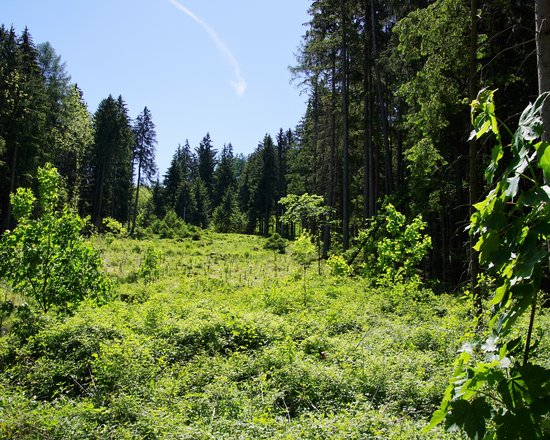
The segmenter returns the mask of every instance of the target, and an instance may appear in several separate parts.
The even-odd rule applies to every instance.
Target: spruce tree
[[[215,171],[215,180],[216,188],[214,196],[214,208],[220,205],[224,196],[228,192],[233,192],[235,189],[236,181],[233,160],[234,162],[233,149],[231,142],[223,147],[220,157],[220,159]]]
[[[258,205],[260,209],[262,221],[261,224],[261,233],[265,235],[269,235],[269,221],[274,209],[277,190],[277,165],[275,147],[272,139],[270,135],[266,135],[261,146],[261,172],[257,195]]]
[[[30,184],[29,177],[33,175],[39,162],[46,139],[46,103],[45,82],[40,70],[37,51],[29,31],[25,29],[19,38],[13,27],[9,30],[1,25],[0,30],[0,136],[5,142],[4,152],[0,158],[1,167],[0,172],[0,210],[1,220],[0,229],[5,229],[11,226],[11,206],[9,202],[9,194],[14,193],[16,188],[22,185]]]
[[[135,230],[137,216],[139,193],[141,184],[151,182],[155,175],[157,170],[155,158],[156,133],[151,113],[146,106],[143,111],[137,118],[134,125],[134,133],[135,141],[133,155],[134,170],[137,170],[135,199],[132,220],[131,235]]]
[[[217,152],[214,148],[209,133],[207,133],[200,143],[196,151],[197,156],[198,176],[202,181],[206,189],[208,200],[208,205],[211,206],[213,205],[215,189],[215,180],[214,173],[216,165],[216,154]]]
[[[101,102],[94,116],[94,126],[95,130],[94,145],[91,155],[89,167],[91,187],[88,192],[92,207],[92,220],[95,226],[99,228],[102,218],[107,216],[112,217],[124,223],[128,221],[129,206],[131,193],[132,169],[133,133],[125,104],[121,96],[116,100],[110,95]]]
[[[194,216],[195,204],[193,189],[193,180],[196,173],[195,169],[195,159],[191,151],[188,140],[186,140],[184,146],[179,145],[172,159],[169,167],[164,177],[165,201],[167,210],[170,209],[174,210],[177,215],[185,221],[187,221]]]

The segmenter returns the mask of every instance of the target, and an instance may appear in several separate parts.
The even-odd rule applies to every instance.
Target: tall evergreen
[[[101,101],[94,116],[95,138],[89,166],[91,187],[89,191],[89,196],[91,201],[92,221],[98,228],[103,217],[112,217],[124,223],[128,222],[132,182],[132,155],[134,143],[134,136],[125,104],[121,96],[116,100],[111,96]]]
[[[277,159],[274,142],[271,136],[266,134],[260,148],[261,165],[259,181],[256,194],[256,204],[260,214],[260,234],[269,235],[270,218],[274,212],[277,190]]]
[[[41,73],[38,61],[38,54],[29,31],[25,29],[19,38],[13,27],[7,30],[4,26],[0,26],[0,137],[5,145],[0,160],[0,229],[5,229],[11,226],[11,208],[8,196],[19,186],[30,183],[29,178],[35,172],[46,138],[46,107],[47,103],[44,78]]]
[[[215,172],[215,180],[216,188],[214,196],[214,208],[220,205],[224,196],[228,192],[235,192],[236,179],[235,174],[233,148],[230,142],[223,147]]]
[[[188,222],[193,217],[196,208],[195,203],[193,187],[193,180],[196,174],[195,165],[196,161],[190,147],[187,139],[184,146],[179,145],[174,154],[166,173],[164,177],[164,183],[165,201],[166,209],[173,209],[179,217]]]
[[[198,173],[198,177],[201,179],[205,186],[208,199],[208,203],[209,207],[212,207],[215,193],[215,178],[214,173],[216,165],[216,156],[217,152],[214,148],[209,133],[207,133],[196,149]]]
[[[131,232],[133,235],[135,228],[138,208],[139,192],[141,184],[151,182],[155,175],[157,170],[155,158],[156,132],[151,113],[146,106],[134,123],[134,133],[135,141],[133,153],[133,159],[134,173],[137,173],[136,180],[136,185],[134,207],[133,211]]]

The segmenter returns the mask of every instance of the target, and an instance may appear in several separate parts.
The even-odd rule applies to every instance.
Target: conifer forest
[[[85,94],[52,44],[33,40],[32,29],[0,24],[0,439],[550,439],[550,2],[544,0],[312,0],[288,78],[307,100],[303,115],[294,127],[265,127],[265,135],[247,156],[206,132],[197,146],[186,140],[185,123],[167,170],[158,168],[155,111],[143,101],[140,114],[130,114],[125,97],[108,95],[94,108],[88,108]]]

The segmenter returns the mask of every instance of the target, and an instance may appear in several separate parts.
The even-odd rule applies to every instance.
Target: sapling
[[[307,269],[315,259],[316,255],[316,247],[312,242],[312,238],[310,234],[306,232],[302,232],[301,236],[293,243],[293,257],[303,269],[303,282],[304,304],[305,306],[307,302]]]
[[[0,241],[0,272],[5,280],[16,293],[33,299],[42,311],[46,312],[54,307],[61,311],[71,311],[75,305],[86,297],[105,300],[110,296],[111,285],[104,272],[103,263],[98,253],[82,238],[81,231],[87,226],[87,220],[83,219],[67,207],[60,208],[60,186],[61,178],[55,167],[47,164],[37,170],[38,190],[38,200],[29,188],[18,188],[15,194],[11,194],[13,213],[18,223],[13,231],[6,231]],[[33,215],[34,210],[40,212],[38,216]]]

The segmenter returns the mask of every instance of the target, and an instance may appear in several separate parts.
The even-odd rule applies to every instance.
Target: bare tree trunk
[[[99,182],[94,182],[95,186],[94,208],[93,210],[94,214],[93,218],[93,222],[97,229],[99,228],[102,214],[103,206],[103,195],[105,183],[106,176],[105,175],[106,171],[105,169],[106,167],[105,160],[101,160],[99,176]]]
[[[336,53],[333,51],[332,56],[331,81],[331,107],[330,130],[330,147],[329,172],[328,203],[331,209],[331,212],[330,217],[335,206],[336,169],[336,92],[336,82],[337,78],[336,73]],[[327,257],[331,242],[331,229],[330,224],[324,225],[323,252],[323,258]]]
[[[349,138],[348,115],[349,111],[348,94],[348,59],[347,36],[347,15],[346,0],[341,0],[342,30],[342,61],[343,65],[342,72],[342,93],[343,97],[342,104],[343,134],[343,182],[342,219],[343,225],[342,229],[343,237],[343,250],[346,251],[349,247],[349,182]]]
[[[535,0],[536,37],[538,81],[539,95],[550,90],[550,2],[547,0]],[[543,106],[542,116],[544,127],[544,140],[550,139],[550,106],[548,103]]]
[[[364,177],[363,186],[364,208],[364,219],[371,218],[374,214],[374,184],[372,150],[373,145],[372,140],[372,115],[371,70],[371,56],[369,35],[370,19],[368,4],[368,0],[363,1],[365,27],[363,31],[363,64],[364,112],[363,116],[364,142]]]
[[[385,189],[386,195],[392,194],[393,190],[392,156],[389,144],[388,123],[387,114],[382,91],[380,66],[378,60],[378,52],[375,27],[375,9],[374,0],[371,0],[371,29],[372,39],[373,55],[375,64],[376,82],[376,90],[380,112],[381,123],[383,134],[384,147]]]
[[[311,190],[312,194],[317,192],[317,165],[318,161],[317,158],[317,154],[319,134],[319,95],[318,74],[316,74],[314,81],[314,97],[313,110],[314,116],[313,125],[314,123],[313,132],[313,181]]]
[[[131,235],[134,235],[136,224],[136,223],[138,208],[139,192],[140,188],[141,170],[142,165],[141,154],[138,163],[138,171],[136,187],[136,193],[134,206],[131,231],[130,232]]]

